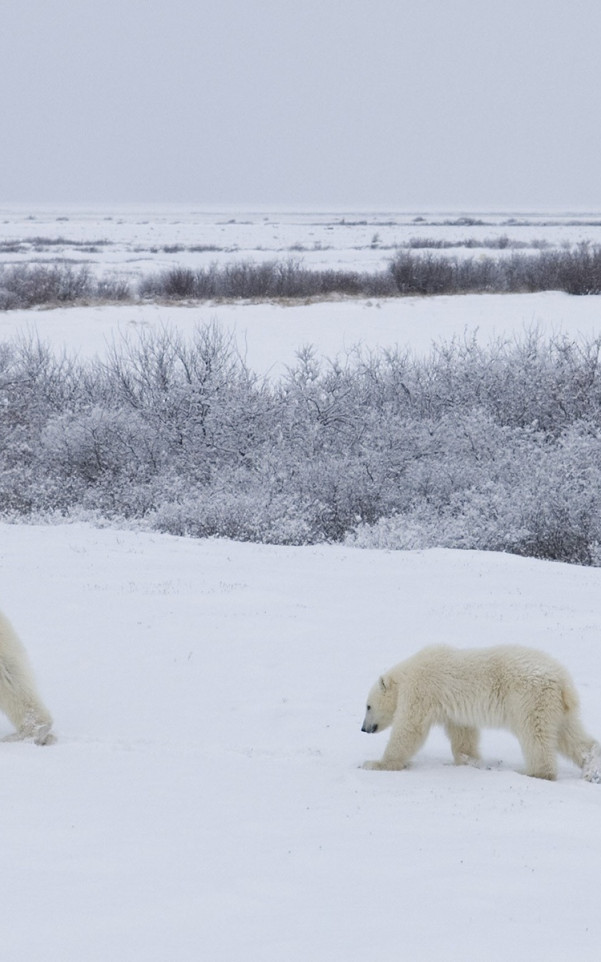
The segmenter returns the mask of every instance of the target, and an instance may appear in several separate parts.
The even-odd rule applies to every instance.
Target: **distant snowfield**
[[[399,245],[414,241],[460,245],[467,241],[485,246],[445,248],[434,253],[479,258],[505,256],[517,245],[529,250],[570,248],[582,242],[601,243],[601,215],[594,213],[571,214],[518,212],[472,214],[379,212],[269,211],[200,210],[181,207],[61,208],[20,206],[0,208],[0,266],[65,263],[86,265],[95,274],[125,277],[135,285],[140,276],[178,266],[193,269],[232,262],[297,259],[310,268],[329,269],[385,270]],[[334,358],[360,344],[369,349],[404,347],[420,353],[428,352],[433,343],[476,334],[483,343],[500,336],[519,337],[537,325],[545,333],[591,338],[601,333],[601,300],[597,297],[573,297],[557,292],[527,295],[481,295],[330,301],[305,304],[205,303],[191,305],[149,304],[0,312],[0,339],[31,332],[60,349],[65,346],[83,356],[103,355],[112,340],[164,326],[188,333],[196,326],[214,321],[233,334],[250,367],[260,374],[279,375],[302,347],[311,344],[322,357]],[[485,245],[502,237],[509,244],[505,250],[492,249]]]
[[[74,524],[51,527],[0,524],[0,603],[24,639],[46,701],[56,717],[57,745],[2,744],[3,951],[7,959],[101,962],[240,962],[356,962],[402,958],[417,962],[598,961],[601,943],[601,786],[585,783],[566,761],[555,784],[524,777],[518,743],[505,732],[484,735],[482,769],[455,768],[443,734],[434,732],[408,772],[386,773],[360,770],[362,760],[381,756],[387,736],[360,733],[366,692],[380,672],[431,641],[470,646],[511,641],[543,648],[568,665],[581,695],[585,725],[601,738],[601,571],[491,554],[446,551],[388,552],[326,546],[290,548],[187,539]],[[370,350],[397,346],[421,353],[453,337],[520,337],[527,329],[588,339],[601,334],[601,299],[552,293],[523,296],[474,296],[282,305],[129,306],[0,313],[0,338],[34,333],[57,348],[101,357],[113,339],[166,325],[186,333],[213,320],[232,333],[252,370],[277,377],[304,344],[330,359],[359,344]],[[4,212],[0,241],[60,233],[81,243],[108,236],[112,244],[99,250],[99,266],[122,265],[124,271],[158,263],[148,244],[209,242],[217,222],[189,220],[45,215]],[[315,246],[308,263],[366,262],[388,256],[370,244],[376,231],[384,243],[425,229],[380,218],[364,223],[319,222],[307,215],[277,229],[263,218],[243,225],[221,220],[223,257],[239,256],[240,248],[287,249],[295,240]],[[457,235],[492,232],[485,226],[439,228]],[[527,236],[560,229],[533,224]],[[570,228],[572,242],[581,239],[585,228]],[[23,260],[19,252],[5,255],[5,264]],[[0,715],[0,737],[10,728]]]
[[[189,335],[197,326],[215,322],[233,335],[250,368],[260,374],[278,375],[294,361],[298,349],[312,344],[320,356],[332,359],[359,345],[371,351],[399,346],[421,354],[429,352],[433,344],[474,335],[483,344],[500,337],[519,338],[536,327],[545,335],[565,334],[578,339],[591,339],[601,334],[601,300],[597,297],[574,297],[557,291],[524,295],[468,295],[415,298],[327,301],[301,305],[265,304],[202,304],[190,306],[148,305],[81,307],[0,312],[0,338],[34,334],[59,350],[66,348],[84,357],[105,355],[107,346],[121,339],[164,327]]]
[[[506,556],[465,552],[375,552],[332,547],[284,548],[186,539],[73,525],[50,527],[0,525],[0,580],[5,606],[27,645],[45,698],[55,714],[59,741],[54,747],[2,744],[4,806],[0,830],[6,868],[0,887],[6,923],[3,940],[6,958],[139,961],[260,959],[266,962],[404,957],[414,960],[598,959],[600,939],[601,787],[584,782],[566,761],[555,784],[521,775],[518,742],[507,734],[490,732],[483,738],[483,769],[455,768],[443,735],[434,733],[408,772],[363,772],[359,763],[382,753],[387,736],[360,733],[366,690],[382,670],[426,643],[438,641],[471,646],[509,641],[542,647],[567,663],[581,693],[585,724],[601,735],[601,571]]]

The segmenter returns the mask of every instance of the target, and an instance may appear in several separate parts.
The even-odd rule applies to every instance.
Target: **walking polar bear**
[[[26,653],[16,633],[7,618],[0,613],[0,708],[15,726],[16,732],[3,740],[31,739],[38,744],[51,744],[55,739],[51,732],[52,720],[37,691]]]
[[[461,651],[444,645],[428,647],[394,667],[380,677],[369,692],[362,732],[374,733],[392,726],[390,738],[381,761],[365,762],[364,769],[402,770],[423,744],[432,725],[442,724],[449,738],[455,764],[466,764],[478,761],[479,727],[506,728],[517,736],[525,758],[527,775],[551,780],[557,777],[557,753],[564,755],[581,767],[584,779],[601,782],[601,749],[580,723],[578,695],[566,670],[547,654],[528,648],[510,645]]]

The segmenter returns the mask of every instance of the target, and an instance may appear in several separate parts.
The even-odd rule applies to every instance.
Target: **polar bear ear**
[[[390,686],[389,681],[383,674],[379,679],[379,687],[382,692],[386,692]]]

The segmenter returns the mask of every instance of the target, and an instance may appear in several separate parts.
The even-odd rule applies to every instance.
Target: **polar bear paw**
[[[402,770],[407,767],[405,764],[392,762],[383,760],[376,760],[374,761],[367,761],[362,764],[361,768],[366,770],[397,771]]]
[[[38,745],[51,745],[56,743],[57,739],[55,735],[51,730],[51,722],[34,722],[30,719],[16,731],[0,739],[3,742],[32,741]]]

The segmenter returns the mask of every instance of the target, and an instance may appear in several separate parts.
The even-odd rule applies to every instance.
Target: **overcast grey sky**
[[[0,202],[177,202],[201,205],[416,209],[601,209],[601,0],[255,0],[2,0],[0,7]]]

